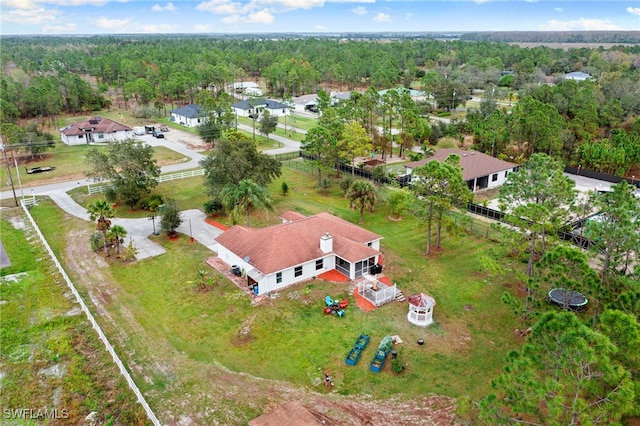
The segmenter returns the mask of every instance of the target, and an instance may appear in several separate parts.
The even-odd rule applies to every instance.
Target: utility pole
[[[16,194],[14,185],[10,169],[9,161],[8,160],[4,143],[2,139],[2,136],[0,134],[0,149],[2,150],[5,164],[7,169],[7,173],[9,184],[11,185],[14,199],[16,207],[20,206],[19,205],[18,200]]]

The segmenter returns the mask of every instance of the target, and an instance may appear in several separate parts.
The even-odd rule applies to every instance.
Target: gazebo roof
[[[409,304],[416,307],[432,307],[436,305],[435,299],[432,297],[423,293],[413,295],[408,298]]]

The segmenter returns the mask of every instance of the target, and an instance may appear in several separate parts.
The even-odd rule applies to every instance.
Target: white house
[[[105,143],[117,141],[123,141],[134,137],[134,133],[132,129],[127,126],[107,118],[95,117],[86,120],[77,122],[61,129],[60,128],[61,140],[68,145],[74,145],[94,143]]]
[[[273,116],[281,116],[290,115],[292,112],[290,106],[275,100],[259,98],[248,98],[234,104],[232,106],[237,116],[248,117],[253,114],[257,114],[259,115],[266,110]]]
[[[468,151],[454,148],[438,149],[434,155],[421,160],[405,164],[406,174],[411,175],[412,171],[417,167],[422,166],[431,161],[437,161],[444,162],[450,155],[454,154],[460,156],[460,165],[463,171],[463,179],[473,192],[495,188],[504,184],[509,173],[513,172],[517,168],[516,164],[504,161],[476,151]]]
[[[170,112],[170,121],[184,125],[188,127],[194,127],[198,126],[203,123],[207,119],[206,115],[202,106],[193,104],[189,104],[179,108],[175,109]]]
[[[371,272],[372,267],[380,268],[381,261],[380,244],[381,236],[328,213],[322,213],[307,217],[295,212],[287,212],[283,217],[284,223],[263,228],[253,228],[237,225],[230,228],[217,238],[218,250],[218,257],[231,267],[236,266],[247,279],[247,284],[254,287],[254,291],[259,295],[269,293],[306,280],[312,279],[327,271],[336,270],[351,280]]]

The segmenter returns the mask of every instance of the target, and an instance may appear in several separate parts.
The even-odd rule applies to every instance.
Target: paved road
[[[69,190],[88,184],[86,179],[78,180],[41,185],[24,190],[25,195],[48,196],[62,209],[67,213],[83,220],[89,220],[89,215],[84,207],[75,202],[68,194]],[[126,245],[130,238],[138,249],[138,260],[162,254],[166,249],[147,238],[153,233],[154,224],[147,218],[136,219],[114,218],[112,222],[123,227],[127,230]],[[187,210],[181,212],[182,223],[176,231],[191,237],[213,251],[217,248],[215,238],[223,232],[221,230],[205,222],[206,215],[201,210]],[[163,146],[185,155],[185,161],[180,163],[162,167],[161,172],[166,173],[195,168],[199,167],[199,162],[204,156],[181,143],[166,139],[157,139],[148,134],[138,138],[152,146]],[[0,199],[13,199],[13,191],[0,191]],[[291,144],[292,141],[286,140],[285,149],[292,150],[296,143]],[[19,189],[16,189],[16,195],[21,196]],[[158,221],[155,229],[159,229]]]

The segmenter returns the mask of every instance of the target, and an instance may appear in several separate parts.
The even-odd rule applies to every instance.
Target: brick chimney
[[[328,253],[332,251],[333,251],[333,244],[332,237],[328,234],[330,233],[326,233],[321,237],[320,238],[320,248],[323,253]]]

